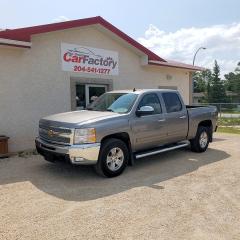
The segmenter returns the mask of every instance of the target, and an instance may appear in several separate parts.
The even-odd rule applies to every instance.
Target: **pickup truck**
[[[114,177],[120,175],[129,164],[131,167],[136,159],[180,148],[186,147],[190,145],[191,150],[195,152],[204,152],[212,140],[213,132],[216,131],[217,111],[216,107],[212,106],[185,106],[178,91],[174,90],[158,89],[154,89],[138,90],[134,89],[132,90],[113,91],[105,93],[98,98],[84,110],[61,113],[42,118],[39,122],[39,135],[35,141],[37,150],[47,161],[52,162],[60,160],[64,160],[74,164],[94,165],[97,173],[107,177]]]

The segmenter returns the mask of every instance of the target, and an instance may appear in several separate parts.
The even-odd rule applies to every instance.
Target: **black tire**
[[[207,149],[209,144],[210,138],[210,129],[208,127],[200,126],[199,125],[195,138],[191,140],[190,139],[191,146],[191,150],[194,152],[199,152],[197,153],[205,152]],[[201,142],[204,137],[204,143],[201,143]]]
[[[108,138],[110,139],[107,139],[103,142],[101,147],[97,164],[95,165],[95,169],[98,174],[105,177],[109,177],[109,178],[118,176],[123,172],[127,165],[129,158],[129,152],[127,147],[125,143],[122,141],[118,139],[112,138]],[[116,159],[110,161],[115,161],[114,163],[109,161],[108,159],[112,158],[116,158]],[[118,165],[119,169],[113,170],[109,168],[113,167],[116,167],[116,169]],[[116,149],[116,156],[111,155],[113,150],[114,152]],[[117,165],[116,160],[121,162],[121,164]],[[123,157],[119,157],[119,159],[117,154],[123,155]]]

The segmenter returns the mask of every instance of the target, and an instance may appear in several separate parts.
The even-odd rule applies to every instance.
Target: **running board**
[[[187,146],[189,145],[189,141],[182,141],[184,142],[179,142],[179,143],[175,145],[170,147],[168,146],[163,147],[156,149],[155,149],[151,151],[142,152],[135,155],[136,160],[137,159],[153,155],[158,154],[164,152],[170,151],[176,149],[182,148]]]

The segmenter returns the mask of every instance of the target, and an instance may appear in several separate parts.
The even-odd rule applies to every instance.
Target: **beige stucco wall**
[[[55,113],[67,111],[71,110],[70,77],[102,78],[113,80],[113,89],[152,88],[157,88],[160,86],[177,86],[184,99],[185,103],[189,103],[189,72],[185,70],[154,66],[141,66],[140,61],[140,57],[134,52],[105,34],[93,27],[85,27],[32,36],[32,49],[22,49],[6,47],[0,47],[0,135],[4,134],[10,136],[10,151],[17,151],[34,147],[34,137],[37,136],[37,128],[39,119],[44,116]],[[116,51],[119,53],[119,76],[102,76],[91,74],[64,72],[61,69],[60,48],[61,42],[71,43]]]

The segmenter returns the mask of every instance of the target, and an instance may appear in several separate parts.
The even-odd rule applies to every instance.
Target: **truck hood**
[[[84,110],[80,110],[82,111],[77,111],[61,113],[52,115],[42,118],[43,121],[47,121],[63,123],[72,124],[79,124],[90,123],[90,122],[108,118],[110,117],[119,116],[119,114],[118,113],[110,112],[92,111]]]

